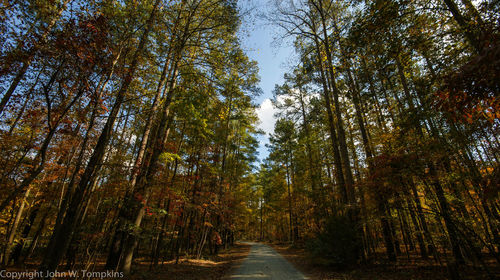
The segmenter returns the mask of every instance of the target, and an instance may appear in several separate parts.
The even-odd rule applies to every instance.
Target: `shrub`
[[[346,216],[334,216],[329,218],[322,230],[316,234],[316,238],[314,238],[307,243],[307,248],[317,262],[327,265],[335,265],[343,267],[356,264],[358,257],[359,246],[356,238],[358,233],[354,224]]]

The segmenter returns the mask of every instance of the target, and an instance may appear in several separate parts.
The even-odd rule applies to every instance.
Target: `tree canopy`
[[[141,258],[155,267],[165,260],[177,260],[181,257],[201,258],[212,255],[242,239],[287,242],[306,247],[314,258],[325,264],[345,266],[414,257],[446,266],[451,279],[461,279],[463,267],[472,267],[493,279],[500,260],[499,150],[500,114],[500,5],[498,1],[469,1],[377,0],[355,1],[323,0],[271,0],[266,20],[292,42],[298,58],[272,93],[277,120],[268,146],[269,156],[259,163],[256,96],[260,95],[258,65],[248,57],[239,39],[243,14],[236,0],[53,1],[21,0],[0,3],[0,260],[4,266],[19,266],[31,260],[42,270],[54,271],[66,261],[67,267],[88,269],[102,262],[105,268],[130,274],[135,260]]]

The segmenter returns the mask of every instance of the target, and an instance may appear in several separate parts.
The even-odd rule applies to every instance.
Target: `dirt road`
[[[290,263],[272,248],[266,245],[258,243],[247,243],[253,246],[252,247],[250,253],[240,266],[230,278],[230,279],[253,280],[271,279],[282,280],[291,280],[308,279]]]

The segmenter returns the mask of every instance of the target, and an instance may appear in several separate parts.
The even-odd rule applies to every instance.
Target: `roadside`
[[[175,261],[166,262],[162,265],[160,265],[153,271],[148,270],[148,266],[145,264],[136,266],[135,273],[128,279],[139,280],[189,280],[222,279],[231,274],[234,268],[245,259],[250,250],[250,245],[242,243],[235,243],[234,246],[221,252],[216,256],[211,257],[208,259],[195,260],[197,259],[179,259],[179,263],[175,265]]]
[[[335,279],[336,280],[374,280],[378,279],[389,280],[422,279],[433,279],[438,280],[443,279],[448,279],[448,273],[445,267],[436,265],[432,262],[422,261],[417,257],[408,259],[402,257],[396,264],[382,263],[378,263],[367,265],[358,266],[352,269],[344,269],[334,268],[330,266],[314,264],[305,249],[301,248],[294,248],[287,244],[271,244],[267,243],[271,246],[311,280]],[[469,266],[464,268],[461,272],[463,279],[491,279],[485,273],[473,268]],[[493,265],[490,272],[494,278],[500,274],[499,268]]]

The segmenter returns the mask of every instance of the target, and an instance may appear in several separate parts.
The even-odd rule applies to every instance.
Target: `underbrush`
[[[306,248],[311,255],[314,262],[318,264],[332,266],[336,266],[340,268],[357,264],[359,246],[356,238],[357,234],[355,226],[346,216],[334,216],[330,217],[322,231],[317,233],[315,238],[309,240],[306,244]]]

